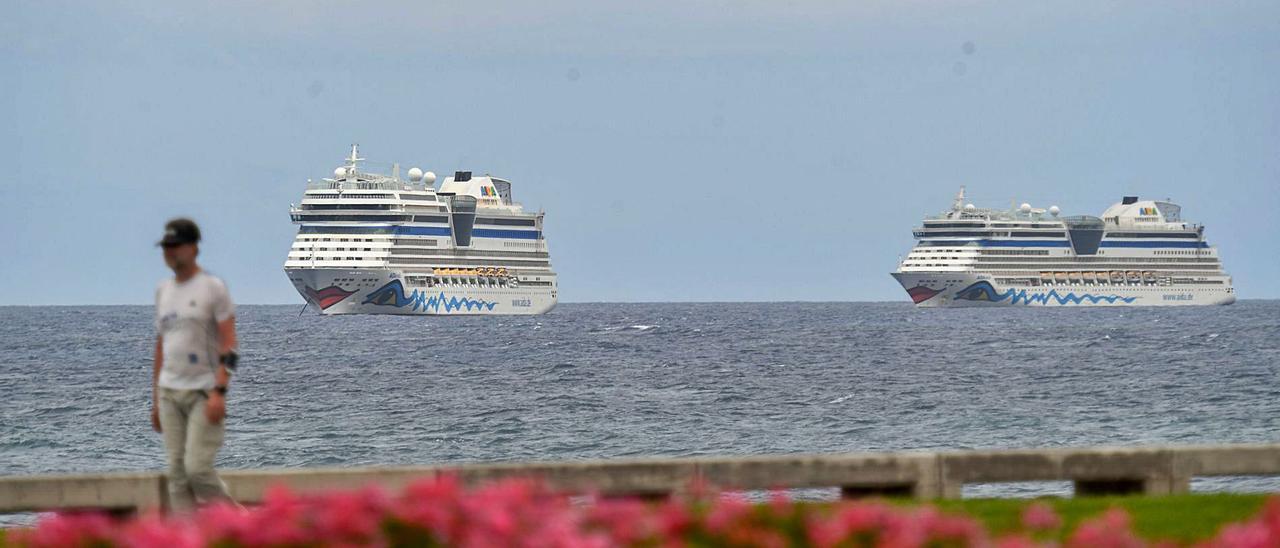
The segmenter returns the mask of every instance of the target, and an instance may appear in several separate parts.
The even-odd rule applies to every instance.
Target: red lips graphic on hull
[[[319,290],[306,286],[304,290],[308,298],[323,310],[328,308],[355,293],[355,291],[348,291],[336,286],[330,286]]]
[[[925,286],[919,285],[906,290],[915,304],[923,302],[933,297],[942,292],[941,290],[935,290]]]

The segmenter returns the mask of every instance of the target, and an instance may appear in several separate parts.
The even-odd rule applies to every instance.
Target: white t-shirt
[[[234,306],[224,281],[202,271],[181,284],[172,278],[161,281],[156,292],[156,332],[162,339],[163,364],[158,381],[158,386],[175,389],[191,389],[208,390],[215,386],[215,372],[218,365],[218,347],[217,324],[234,316]]]

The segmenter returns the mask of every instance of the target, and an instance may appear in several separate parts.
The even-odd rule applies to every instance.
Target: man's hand
[[[152,426],[154,431],[158,433],[162,433],[162,429],[160,421],[158,407],[157,405],[153,405],[151,409],[150,417]]]
[[[210,391],[205,407],[205,415],[210,424],[220,424],[226,414],[225,405],[225,396],[215,391]]]

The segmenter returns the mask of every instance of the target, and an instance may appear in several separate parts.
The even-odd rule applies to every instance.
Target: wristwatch
[[[238,353],[233,350],[231,350],[226,353],[219,356],[219,362],[229,370],[233,371],[237,368],[239,359]]]

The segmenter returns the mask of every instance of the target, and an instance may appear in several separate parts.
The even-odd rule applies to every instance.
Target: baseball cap
[[[163,238],[156,244],[160,246],[173,246],[199,242],[201,238],[199,229],[195,222],[186,218],[176,218],[169,221],[165,226],[165,230]]]

